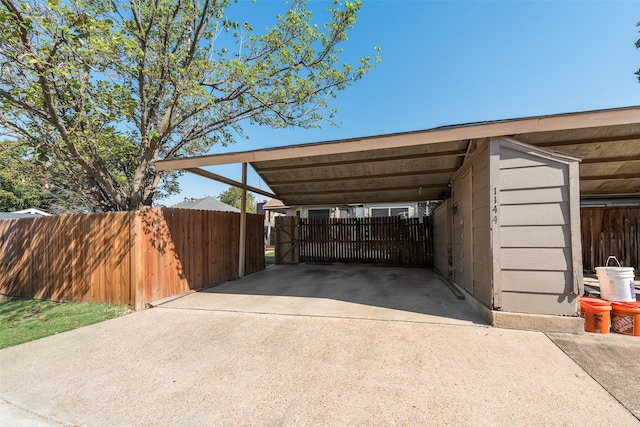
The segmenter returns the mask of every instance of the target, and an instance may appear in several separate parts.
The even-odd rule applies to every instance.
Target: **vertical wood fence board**
[[[591,272],[597,267],[606,265],[607,257],[614,254],[623,265],[634,267],[637,272],[640,267],[640,249],[638,240],[640,235],[640,208],[634,207],[608,207],[604,208],[581,208],[581,232],[584,270]]]
[[[369,218],[323,218],[315,219],[288,217],[278,219],[276,249],[281,255],[291,248],[289,228],[297,229],[299,234],[299,244],[300,262],[324,262],[378,263],[397,265],[416,265],[429,266],[433,264],[433,251],[431,239],[431,223],[429,218],[416,218],[406,219],[391,217]],[[293,221],[297,219],[299,223],[298,227],[293,226]],[[289,258],[284,262],[292,262]]]
[[[13,296],[72,301],[93,301],[131,305],[135,309],[143,308],[148,302],[188,290],[235,278],[237,274],[237,262],[239,215],[234,213],[149,208],[139,212],[125,212],[102,214],[72,215],[6,220],[0,221],[0,293]],[[264,257],[262,236],[263,226],[262,215],[248,215],[247,257],[247,272],[254,272],[264,268]]]

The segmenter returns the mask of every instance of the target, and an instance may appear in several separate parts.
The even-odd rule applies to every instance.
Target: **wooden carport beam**
[[[237,187],[243,190],[247,190],[268,197],[277,199],[278,196],[270,192],[246,185],[246,182],[241,183],[230,179],[220,175],[198,168],[186,168],[185,171],[204,177],[224,183],[233,186]],[[246,163],[243,163],[243,168],[246,167]]]
[[[510,135],[590,128],[638,123],[639,106],[616,110],[606,110],[569,114],[533,117],[450,127],[423,131],[418,131],[318,143],[235,153],[231,153],[158,161],[155,168],[160,171],[245,162],[252,163],[273,160],[280,160],[331,154],[338,154],[397,147],[403,147]]]
[[[436,174],[451,173],[455,172],[458,168],[449,168],[445,169],[424,170],[418,171],[410,171],[395,173],[380,174],[360,175],[341,177],[320,178],[295,180],[277,181],[269,181],[269,186],[274,187],[314,183],[338,182],[349,181],[368,180],[384,178],[404,177],[413,176],[432,175]]]
[[[640,134],[632,134],[634,135],[616,136],[611,136],[595,138],[590,138],[571,140],[559,141],[541,142],[535,143],[535,146],[542,147],[556,147],[576,145],[589,144],[603,142],[615,142],[636,140],[640,139]]]
[[[279,166],[259,167],[259,165],[252,165],[258,173],[298,170],[304,170],[316,168],[323,168],[335,166],[346,166],[393,161],[405,160],[428,159],[434,159],[444,157],[455,157],[464,155],[466,150],[450,150],[448,151],[437,151],[429,153],[417,153],[377,157],[327,162],[315,162],[311,164],[290,164]]]
[[[619,157],[595,158],[588,159],[590,158],[583,158],[581,164],[602,163],[628,162],[640,161],[640,156],[623,156]]]
[[[242,163],[242,182],[241,213],[240,222],[239,245],[239,253],[238,274],[239,278],[243,278],[245,271],[246,230],[246,210],[247,190],[246,186],[247,176],[247,163]]]
[[[477,138],[475,139],[469,139],[467,143],[467,147],[462,164],[464,164],[467,160],[477,149],[480,143],[484,140],[484,141],[488,141],[488,138]]]
[[[287,192],[286,196],[302,196],[307,195],[311,197],[321,195],[327,195],[352,194],[356,195],[364,193],[377,193],[387,191],[409,191],[414,190],[440,188],[447,185],[444,183],[439,183],[433,184],[425,183],[423,184],[417,184],[409,186],[380,187],[367,189],[330,190],[324,191],[297,191]]]

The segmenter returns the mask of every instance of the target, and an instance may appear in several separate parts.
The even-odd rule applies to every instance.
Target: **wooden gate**
[[[275,237],[276,241],[275,246],[275,256],[276,264],[298,264],[300,261],[299,230],[299,218],[291,216],[280,216],[275,218]]]
[[[276,255],[277,263],[317,262],[328,263],[332,262],[422,266],[433,266],[433,245],[431,221],[429,217],[405,219],[393,217],[328,219],[311,219],[292,217],[281,217],[276,226],[278,240],[276,244]]]

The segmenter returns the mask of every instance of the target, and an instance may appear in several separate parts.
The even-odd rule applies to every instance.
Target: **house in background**
[[[224,203],[212,197],[208,196],[208,197],[198,199],[190,198],[171,206],[171,208],[189,209],[198,210],[221,211],[231,212],[235,212],[239,213],[240,209],[234,207]]]
[[[404,202],[365,204],[353,204],[336,206],[332,205],[304,206],[287,206],[278,200],[273,199],[263,205],[265,211],[277,212],[290,216],[297,216],[303,218],[353,218],[386,217],[419,218],[429,215],[429,202]]]
[[[275,247],[275,233],[273,233],[275,226],[275,217],[286,213],[286,208],[281,200],[273,199],[268,200],[270,201],[258,203],[256,212],[265,216],[264,222],[265,232],[264,236],[265,238],[265,247]]]
[[[51,216],[51,214],[47,212],[34,208],[30,208],[28,209],[20,210],[12,212],[0,212],[0,220],[5,219],[30,218],[38,217],[43,216]]]

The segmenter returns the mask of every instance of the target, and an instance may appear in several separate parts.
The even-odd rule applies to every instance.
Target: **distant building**
[[[7,219],[28,218],[33,218],[43,216],[51,216],[51,214],[47,212],[34,208],[27,209],[11,212],[0,212],[0,219]]]
[[[366,204],[357,204],[337,206],[333,205],[327,206],[286,206],[279,200],[272,199],[264,205],[264,210],[267,211],[283,213],[289,216],[298,216],[302,218],[354,218],[377,217],[392,217],[413,218],[427,216],[429,213],[429,202],[388,203]]]
[[[239,213],[240,209],[234,207],[224,203],[212,197],[207,197],[199,199],[189,198],[170,207],[173,208],[187,209],[198,210],[223,211],[230,212],[235,212]]]
[[[280,215],[285,213],[285,207],[282,201],[275,199],[270,199],[269,201],[260,203],[257,204],[257,214],[265,214],[265,247],[273,247],[275,244],[275,233],[272,232],[275,226],[275,216]]]

